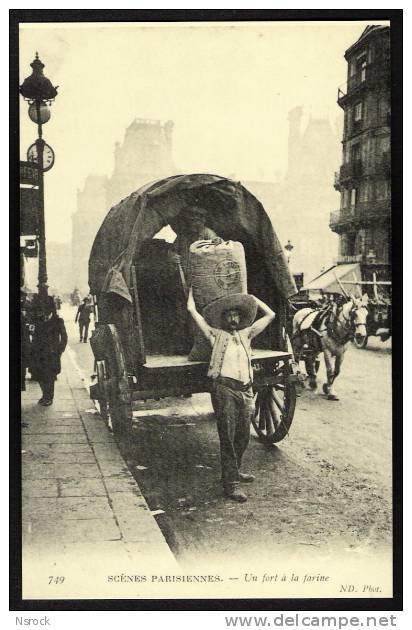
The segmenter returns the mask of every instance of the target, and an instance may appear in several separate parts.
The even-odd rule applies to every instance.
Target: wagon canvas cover
[[[175,226],[179,212],[196,199],[208,210],[207,225],[224,239],[241,241],[245,248],[248,268],[254,267],[264,285],[273,285],[278,295],[285,299],[297,291],[279,240],[261,203],[239,183],[216,175],[204,174],[174,176],[151,183],[134,192],[111,209],[102,224],[94,242],[89,261],[89,282],[91,293],[98,295],[102,292],[116,293],[128,301],[132,301],[129,291],[132,261],[138,259],[143,242],[153,238],[165,225]],[[271,291],[268,286],[262,286],[258,292],[271,301],[269,295]],[[252,286],[251,292],[257,289]]]

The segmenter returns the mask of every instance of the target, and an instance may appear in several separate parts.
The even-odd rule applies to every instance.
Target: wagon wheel
[[[99,403],[101,415],[112,427],[114,433],[119,436],[128,432],[131,427],[132,415],[132,408],[124,356],[118,333],[114,325],[110,324],[100,327],[99,334],[99,357],[97,361],[97,372],[99,387]]]
[[[359,341],[356,336],[355,336],[353,340],[354,344],[358,349],[362,349],[366,347],[368,342],[368,335],[367,335],[364,337]]]
[[[261,441],[267,444],[273,444],[280,441],[287,435],[293,419],[296,402],[296,394],[295,383],[290,380],[291,368],[288,363],[282,371],[282,379],[274,385],[267,386],[258,391],[256,399],[255,414],[252,420],[253,427]]]
[[[107,423],[109,419],[108,401],[104,394],[105,383],[105,379],[107,379],[105,365],[105,360],[97,361],[96,362],[97,381],[99,386],[99,396],[98,400],[101,418],[102,417]]]

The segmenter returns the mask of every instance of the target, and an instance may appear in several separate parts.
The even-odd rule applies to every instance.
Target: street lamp
[[[294,248],[294,247],[289,239],[286,245],[285,244],[285,249],[287,252],[287,261],[289,265],[290,263],[291,252]]]
[[[31,64],[32,74],[24,80],[19,90],[24,99],[30,103],[28,112],[30,119],[38,126],[38,138],[29,150],[28,159],[36,163],[39,173],[39,197],[38,220],[39,259],[38,276],[38,288],[39,296],[43,297],[48,295],[45,228],[44,205],[44,171],[50,169],[54,161],[54,154],[51,148],[45,142],[42,137],[42,127],[50,118],[50,111],[49,107],[57,95],[57,89],[43,73],[44,66],[36,52],[35,58]],[[49,159],[49,163],[45,170],[44,163],[44,148],[53,157]]]

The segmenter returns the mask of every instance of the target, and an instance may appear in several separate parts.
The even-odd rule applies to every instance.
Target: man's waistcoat
[[[215,338],[207,376],[214,379],[220,376],[221,370],[223,363],[224,357],[231,335],[230,333],[221,329],[213,329],[213,334]],[[239,331],[239,336],[248,358],[248,364],[250,381],[253,381],[253,372],[251,362],[251,340],[249,335],[250,329],[246,328]]]

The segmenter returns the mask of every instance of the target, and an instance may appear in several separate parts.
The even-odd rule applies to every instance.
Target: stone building
[[[302,107],[296,107],[289,112],[288,159],[287,170],[279,192],[279,204],[274,221],[278,232],[285,244],[289,238],[294,246],[291,257],[291,265],[293,272],[304,272],[305,280],[317,275],[322,267],[329,264],[336,252],[336,238],[331,233],[328,226],[328,220],[331,204],[336,203],[336,194],[331,183],[334,173],[340,159],[340,144],[336,127],[326,118],[316,118],[310,117],[303,126],[304,113]]]
[[[342,164],[335,176],[335,187],[340,193],[340,209],[330,214],[330,229],[339,236],[339,249],[338,264],[361,262],[362,277],[368,281],[375,271],[381,280],[390,279],[391,164],[390,87],[390,28],[386,26],[368,26],[357,41],[344,53],[348,66],[346,84],[338,89],[338,104],[344,111],[343,154]]]
[[[123,142],[115,144],[113,173],[110,177],[90,175],[86,179],[84,187],[77,195],[77,210],[72,216],[72,238],[73,282],[83,294],[88,293],[88,260],[92,244],[99,228],[109,209],[135,190],[151,181],[177,173],[172,156],[173,134],[173,121],[162,122],[158,120],[135,119],[126,130]]]
[[[114,168],[113,173],[108,182],[107,191],[107,208],[111,207],[138,188],[150,181],[176,174],[176,168],[173,161],[172,153],[173,131],[174,123],[169,120],[164,123],[158,120],[135,119],[126,130],[124,139],[122,144],[116,142],[114,158]]]
[[[94,240],[97,230],[108,209],[107,202],[107,194],[108,178],[104,176],[91,175],[86,178],[83,190],[77,190],[77,210],[72,216],[72,279],[73,285],[71,289],[78,288],[84,296],[88,292],[88,260],[92,244]]]

